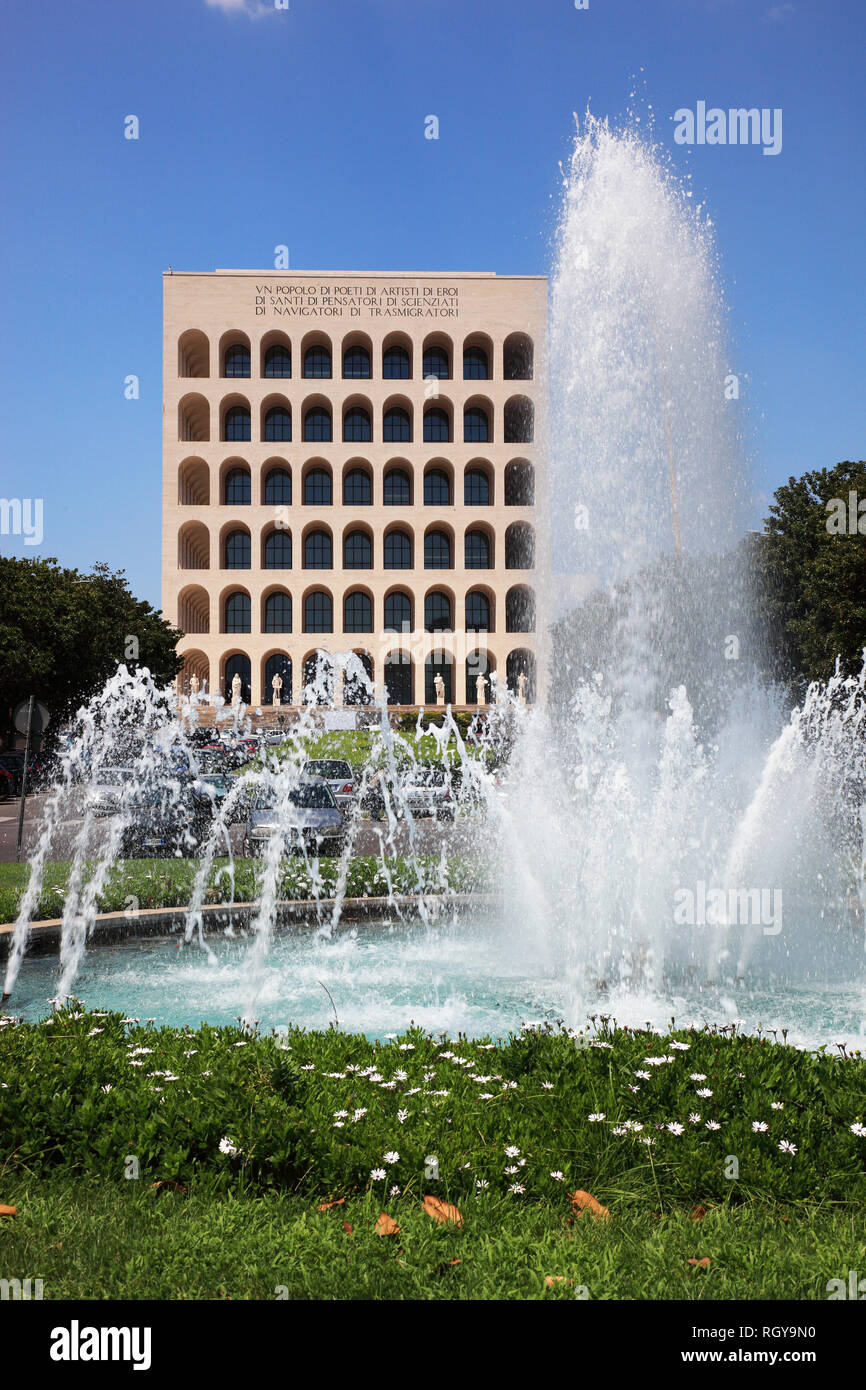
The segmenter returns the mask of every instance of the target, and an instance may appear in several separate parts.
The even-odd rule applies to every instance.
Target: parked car
[[[15,786],[15,780],[12,773],[5,767],[0,764],[0,798],[11,798],[16,795]]]
[[[345,821],[328,783],[321,779],[309,779],[289,792],[282,809],[277,791],[272,786],[260,789],[254,801],[247,825],[245,841],[245,854],[249,857],[262,852],[270,838],[276,833],[282,834],[289,849],[306,848],[308,853],[339,855],[343,850]]]
[[[116,814],[120,808],[124,785],[130,781],[134,774],[132,768],[101,767],[95,769],[87,790],[88,805],[95,815],[102,817]]]
[[[454,820],[455,810],[450,778],[445,768],[441,766],[417,764],[401,776],[401,796],[405,805],[410,809],[413,815],[429,815],[441,820]]]
[[[121,854],[123,858],[188,856],[196,853],[199,842],[208,829],[214,809],[208,798],[196,794],[192,784],[174,779],[166,779],[148,783],[133,793],[125,810],[125,819],[121,835]]]
[[[353,771],[349,762],[342,759],[312,759],[304,763],[301,776],[321,778],[326,781],[334,795],[338,808],[345,809],[354,801],[356,794],[356,785]]]

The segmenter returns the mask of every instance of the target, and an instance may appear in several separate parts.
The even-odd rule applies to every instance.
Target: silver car
[[[443,820],[453,820],[455,811],[450,780],[444,767],[419,765],[404,773],[401,779],[401,798],[413,815],[430,815]]]
[[[100,767],[94,771],[86,793],[88,805],[96,816],[103,817],[114,815],[119,811],[123,794],[123,786],[132,780],[134,773],[132,769],[115,767],[110,768]]]
[[[349,762],[341,759],[313,759],[306,761],[302,769],[302,776],[324,779],[330,787],[339,808],[342,809],[350,805],[357,795],[353,771]]]
[[[281,810],[279,795],[274,787],[261,788],[254,801],[247,825],[244,848],[247,858],[261,853],[274,834],[281,834],[288,849],[306,848],[308,853],[338,855],[342,852],[344,837],[344,820],[328,784],[323,779],[308,779],[287,794]]]

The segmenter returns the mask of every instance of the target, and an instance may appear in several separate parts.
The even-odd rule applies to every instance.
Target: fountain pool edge
[[[127,936],[160,935],[186,925],[187,908],[180,906],[97,914],[88,935],[88,942],[117,940]],[[417,908],[419,895],[405,894],[392,897],[349,898],[343,899],[339,926],[372,918],[378,920],[396,909],[402,910]],[[334,912],[334,898],[282,900],[277,903],[275,926],[311,924],[318,925]],[[200,909],[205,929],[228,925],[246,928],[260,905],[255,901],[247,903],[226,903],[205,905]],[[460,893],[425,897],[424,901],[431,916],[438,918],[444,907],[458,911],[493,907],[501,901],[497,894]],[[32,921],[29,925],[26,950],[27,955],[48,953],[60,946],[61,918]],[[14,930],[14,923],[0,924],[0,961],[8,956]]]

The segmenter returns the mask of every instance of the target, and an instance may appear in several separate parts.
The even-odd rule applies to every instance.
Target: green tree
[[[845,461],[832,468],[808,473],[778,488],[755,553],[758,587],[768,642],[776,654],[775,673],[794,687],[832,675],[837,656],[846,675],[859,670],[866,641],[866,462]],[[834,526],[834,517],[842,508],[847,513],[850,493],[857,494],[854,503],[855,527],[853,534]],[[862,499],[864,514],[857,523],[857,504]]]
[[[90,575],[59,567],[55,559],[24,559],[0,556],[0,722],[8,731],[15,706],[32,694],[49,708],[54,726],[99,689],[122,661],[130,668],[147,667],[157,684],[165,684],[175,677],[180,665],[175,648],[180,634],[147,602],[134,598],[123,571],[112,572],[106,564],[97,564]]]

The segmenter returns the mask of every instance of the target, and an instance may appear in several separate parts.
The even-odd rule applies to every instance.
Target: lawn
[[[157,1029],[114,1015],[87,1012],[75,1004],[40,1025],[7,1022],[0,1033],[0,1201],[19,1210],[0,1221],[3,1268],[44,1279],[46,1297],[272,1297],[359,1298],[827,1298],[827,1282],[865,1266],[866,1143],[864,1061],[856,1055],[805,1052],[769,1038],[710,1029],[657,1032],[622,1029],[603,1019],[585,1033],[547,1024],[501,1040],[433,1037],[416,1030],[378,1042],[336,1031],[262,1036],[232,1028]],[[400,1231],[381,1235],[376,1224],[383,1211]]]
[[[375,1227],[381,1206],[367,1194],[322,1211],[307,1197],[283,1193],[265,1195],[188,1193],[133,1182],[86,1184],[66,1177],[38,1180],[18,1176],[0,1179],[2,1200],[19,1206],[17,1215],[4,1221],[0,1234],[3,1270],[42,1280],[44,1299],[394,1299],[427,1300],[639,1299],[644,1300],[827,1299],[827,1282],[863,1265],[866,1225],[862,1211],[817,1204],[789,1207],[760,1202],[713,1208],[698,1222],[684,1209],[657,1213],[636,1202],[621,1202],[610,1222],[570,1221],[567,1212],[536,1203],[518,1208],[505,1200],[464,1202],[461,1225],[433,1221],[419,1202],[388,1204],[401,1230],[393,1236],[380,1236]]]
[[[189,903],[193,882],[199,866],[198,859],[121,859],[112,867],[104,890],[97,899],[99,912],[120,912],[134,908],[183,907]],[[400,857],[387,861],[391,884],[395,893],[419,891],[419,871],[424,891],[460,890],[483,890],[485,878],[480,865],[451,857],[444,864],[440,857],[419,855],[414,862]],[[262,872],[262,860],[234,858],[232,878],[228,858],[216,858],[208,875],[204,903],[252,902],[258,897],[258,877]],[[316,879],[299,855],[285,860],[282,866],[279,893],[285,901],[332,896],[339,872],[339,860],[321,858]],[[389,896],[389,881],[377,856],[356,856],[349,863],[346,896],[353,898]],[[61,917],[70,867],[69,861],[48,861],[45,866],[42,888],[32,921]],[[29,864],[0,864],[0,922],[14,922],[29,876]]]

